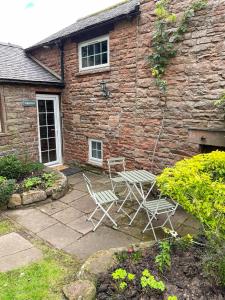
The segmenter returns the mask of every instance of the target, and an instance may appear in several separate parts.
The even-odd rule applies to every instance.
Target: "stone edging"
[[[48,168],[44,168],[46,172],[50,172],[56,174],[58,178],[55,183],[54,186],[45,190],[31,190],[27,192],[23,192],[22,194],[13,194],[10,199],[8,203],[8,208],[19,208],[19,207],[27,205],[46,200],[48,198],[53,200],[57,200],[64,196],[67,193],[69,186],[67,177],[62,173],[56,170]]]
[[[89,257],[81,267],[78,273],[77,278],[78,280],[67,285],[63,287],[63,292],[67,300],[92,300],[96,299],[96,285],[98,276],[102,273],[106,273],[108,269],[118,264],[115,254],[116,253],[124,251],[128,251],[128,247],[122,247],[118,248],[112,248],[108,250],[102,250],[97,252]],[[155,244],[154,240],[149,242],[144,242],[137,245],[135,244],[130,246],[136,251],[142,250],[153,246]]]

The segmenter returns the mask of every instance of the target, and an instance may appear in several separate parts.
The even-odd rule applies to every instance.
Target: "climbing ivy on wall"
[[[153,34],[152,41],[152,45],[153,53],[149,57],[149,59],[152,75],[155,79],[155,83],[159,88],[161,92],[165,94],[167,89],[167,81],[163,77],[170,60],[176,56],[177,52],[176,46],[179,41],[181,41],[184,35],[188,30],[188,26],[192,17],[194,17],[197,12],[207,7],[207,0],[198,0],[191,5],[183,14],[183,15],[178,23],[176,14],[172,13],[169,7],[171,0],[159,0],[156,4],[155,13],[156,17],[155,26],[155,30]],[[173,24],[176,29],[174,30],[169,30]]]

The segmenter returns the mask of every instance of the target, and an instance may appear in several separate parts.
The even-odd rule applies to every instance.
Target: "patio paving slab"
[[[5,272],[22,267],[42,259],[43,256],[41,250],[38,249],[34,247],[31,248],[3,258],[0,258],[0,272]]]
[[[4,272],[21,267],[33,262],[41,259],[42,257],[42,253],[39,249],[35,248],[32,244],[20,235],[14,232],[11,233],[0,237],[0,272]]]
[[[61,222],[65,224],[67,224],[75,220],[80,218],[84,213],[83,213],[76,209],[72,207],[69,207],[51,216],[53,217]]]
[[[69,205],[65,205],[67,204],[60,202],[62,201],[53,201],[55,202],[48,203],[44,205],[42,205],[39,207],[37,208],[41,211],[51,216],[52,215],[69,207],[67,206]]]
[[[82,235],[75,231],[65,225],[58,223],[38,233],[38,236],[51,244],[55,247],[59,249],[65,248],[67,246],[71,244],[81,237]]]
[[[62,198],[59,200],[67,204],[71,203],[71,202],[75,201],[80,198],[84,196],[85,196],[89,195],[85,192],[83,191],[81,191],[74,189],[74,190],[66,195]]]
[[[75,174],[71,176],[68,177],[68,180],[70,184],[74,185],[78,183],[83,182],[83,178],[82,173],[78,173],[76,174]]]
[[[80,233],[84,235],[92,231],[93,229],[93,224],[89,221],[87,221],[87,217],[89,216],[85,215],[80,218],[68,224],[68,226]]]
[[[95,208],[96,206],[94,202],[90,197],[89,195],[82,197],[75,201],[69,204],[73,207],[78,210],[82,211],[84,213],[88,214],[92,212]]]
[[[55,219],[43,213],[37,209],[31,208],[29,209],[23,209],[6,212],[8,213],[6,214],[21,225],[25,227],[34,233],[37,233],[59,222]]]
[[[140,242],[140,240],[127,235],[117,230],[112,229],[104,226],[100,226],[95,232],[91,232],[75,242],[68,246],[64,248],[65,251],[71,254],[76,256],[81,259],[85,259],[93,253],[100,250],[103,250],[115,247],[129,246],[131,244]]]
[[[14,254],[17,252],[19,252],[33,247],[33,245],[28,241],[18,234],[14,232],[5,235],[0,237],[0,257],[2,257]]]

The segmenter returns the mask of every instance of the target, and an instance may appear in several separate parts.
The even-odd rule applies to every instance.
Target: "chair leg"
[[[95,209],[87,219],[89,221],[90,221],[98,209],[98,205]]]
[[[108,211],[110,210],[114,203],[109,204],[111,205],[105,210],[101,205],[100,207],[104,213],[102,217],[99,221],[95,226],[93,230],[94,231],[96,230],[106,216],[109,218],[116,228],[117,226],[117,224],[112,218],[109,214]]]
[[[150,217],[149,213],[147,211],[147,213],[149,220],[148,224],[146,226],[143,231],[143,233],[146,231],[150,224],[151,226],[151,228],[155,239],[157,242],[157,239],[154,228],[152,222],[153,219],[156,218],[155,214],[154,214]]]
[[[139,212],[142,207],[142,204],[141,204],[134,215],[129,224],[130,227],[131,225]]]

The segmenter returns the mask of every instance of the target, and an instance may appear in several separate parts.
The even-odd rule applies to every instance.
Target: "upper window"
[[[109,66],[109,37],[107,36],[102,36],[102,37],[95,39],[82,43],[79,44],[79,68],[80,70],[84,70]]]
[[[90,162],[98,165],[102,165],[103,157],[103,148],[102,141],[99,140],[89,139],[89,160]]]

